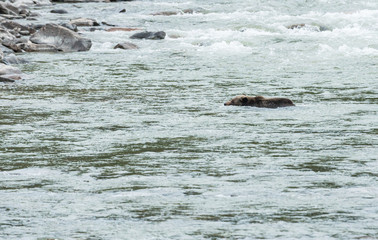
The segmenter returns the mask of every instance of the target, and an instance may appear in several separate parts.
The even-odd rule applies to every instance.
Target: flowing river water
[[[29,60],[30,64],[18,65],[26,78],[10,84],[0,83],[0,239],[276,239],[378,239],[378,128],[377,124],[378,82],[378,4],[375,0],[295,1],[232,0],[144,1],[127,2],[61,4],[31,9],[41,15],[39,22],[65,22],[76,17],[88,17],[125,27],[134,27],[151,31],[166,31],[167,37],[160,41],[128,39],[134,32],[80,31],[94,43],[89,52],[67,53],[27,53],[19,55]],[[239,94],[291,98],[297,106],[277,109],[225,106],[224,102]],[[192,8],[195,13],[166,16],[151,14],[163,11],[178,11]],[[129,41],[140,46],[137,50],[112,49],[116,44]],[[51,14],[50,9],[64,8],[70,13],[65,15]],[[305,23],[304,28],[288,29],[289,25]],[[118,13],[125,8],[127,13]]]

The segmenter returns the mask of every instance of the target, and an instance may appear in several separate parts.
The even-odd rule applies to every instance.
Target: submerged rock
[[[91,40],[80,36],[80,35],[64,27],[54,24],[47,24],[37,32],[33,34],[30,38],[30,42],[37,44],[46,44],[54,46],[59,50],[66,52],[79,51],[87,51],[91,48],[92,44]]]
[[[194,10],[192,9],[183,9],[185,10],[177,11],[166,11],[153,13],[152,15],[157,16],[161,15],[162,16],[169,16],[181,14],[193,14],[194,12]]]
[[[166,33],[164,31],[152,32],[145,31],[145,32],[136,33],[129,38],[134,39],[144,39],[157,40],[164,39],[166,35]]]
[[[122,42],[124,43],[120,43],[115,46],[114,49],[120,48],[121,49],[129,50],[130,49],[136,49],[140,48],[136,45],[132,43],[128,42]]]
[[[67,14],[68,12],[66,10],[62,9],[54,9],[50,11],[50,13],[61,14]]]

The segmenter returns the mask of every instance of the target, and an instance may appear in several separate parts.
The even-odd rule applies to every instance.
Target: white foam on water
[[[203,46],[198,49],[198,51],[216,53],[220,54],[225,53],[229,53],[236,54],[245,53],[249,53],[253,50],[249,47],[244,46],[242,43],[241,43],[237,41],[225,42],[227,41],[220,41],[222,42],[217,42],[209,46]]]
[[[323,54],[327,55],[331,55],[338,54],[348,56],[378,56],[378,49],[370,47],[361,47],[363,48],[356,47],[352,47],[345,44],[342,45],[337,47],[333,47],[327,44],[319,44],[319,49],[318,54],[323,55]]]

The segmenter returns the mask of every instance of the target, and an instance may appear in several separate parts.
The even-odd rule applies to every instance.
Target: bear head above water
[[[223,104],[226,106],[232,105],[239,106],[250,106],[262,108],[275,108],[282,107],[295,106],[293,102],[289,99],[285,98],[266,98],[262,96],[257,96],[253,97],[244,95],[238,95],[229,101]]]

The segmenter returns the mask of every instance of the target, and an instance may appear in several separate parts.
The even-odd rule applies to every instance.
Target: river
[[[82,28],[81,34],[93,41],[89,52],[67,53],[21,53],[31,63],[17,66],[25,73],[25,79],[10,83],[0,83],[0,239],[321,239],[378,239],[378,123],[377,119],[378,87],[378,2],[374,0],[296,1],[227,0],[145,1],[126,2],[59,4],[31,9],[40,14],[39,22],[65,22],[76,17],[89,17],[122,27],[133,27],[151,31],[165,31],[168,35],[163,41],[128,39],[134,32],[109,32]],[[225,102],[240,94],[291,98],[296,107],[269,109],[249,107],[223,106]],[[127,40],[139,46],[137,50],[112,49],[116,44]],[[165,16],[151,14],[163,11],[179,11],[194,8],[194,13]],[[49,12],[56,8],[66,9],[69,14],[57,15]],[[292,24],[306,24],[305,27],[289,29]]]

